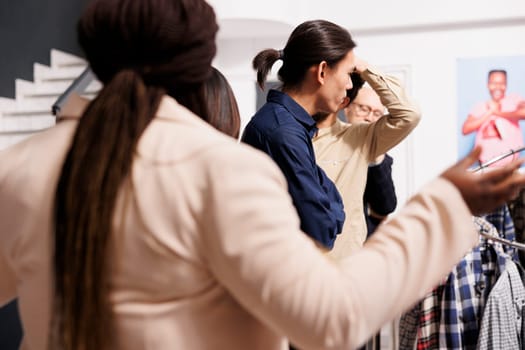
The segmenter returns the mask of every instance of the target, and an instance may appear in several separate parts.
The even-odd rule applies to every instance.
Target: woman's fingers
[[[474,215],[489,212],[515,197],[525,185],[525,175],[517,171],[524,162],[524,159],[518,159],[503,167],[499,168],[492,168],[488,171],[481,173],[472,173],[469,169],[474,163],[478,161],[481,150],[481,147],[476,147],[465,157],[444,172],[442,176],[450,181],[457,187],[470,210]]]
[[[489,186],[491,192],[494,196],[502,198],[505,202],[515,197],[525,185],[525,174],[518,172],[514,171],[511,175],[505,178],[498,182],[494,182],[492,186]]]

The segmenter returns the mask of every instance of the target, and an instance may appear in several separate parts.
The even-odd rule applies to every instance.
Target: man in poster
[[[515,94],[506,95],[507,81],[507,71],[500,69],[488,71],[488,88],[491,100],[479,103],[472,109],[464,123],[461,131],[465,135],[476,131],[475,146],[482,145],[482,152],[479,159],[480,163],[485,163],[493,158],[519,148],[524,145],[522,133],[519,123],[520,120],[525,119],[525,100],[521,97]],[[502,166],[512,161],[513,157],[507,157],[490,165],[492,166]]]

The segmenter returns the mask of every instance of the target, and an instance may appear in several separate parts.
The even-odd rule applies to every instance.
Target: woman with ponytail
[[[432,287],[477,240],[471,221],[471,214],[491,209],[504,202],[525,183],[525,176],[515,172],[519,162],[486,174],[470,174],[466,170],[476,153],[448,170],[421,191],[393,223],[382,226],[362,250],[337,265],[327,259],[302,232],[282,174],[268,157],[226,135],[238,133],[236,105],[217,107],[231,112],[232,123],[220,124],[222,117],[197,101],[223,98],[203,88],[212,78],[217,26],[212,8],[203,0],[92,0],[78,23],[79,40],[94,72],[104,86],[96,98],[87,104],[80,115],[69,115],[59,124],[0,153],[0,306],[17,297],[24,333],[23,350],[70,350],[255,349],[274,350],[287,348],[288,338],[302,349],[344,349],[357,347],[386,322],[401,313]]]
[[[335,185],[316,162],[312,141],[317,132],[315,118],[337,112],[346,96],[346,91],[353,87],[350,75],[355,72],[360,61],[355,56],[353,50],[355,44],[348,31],[334,23],[323,20],[313,20],[302,23],[293,30],[283,50],[265,49],[258,53],[253,60],[253,67],[257,72],[257,83],[263,89],[268,74],[275,63],[279,60],[283,62],[278,71],[278,77],[282,84],[281,89],[273,89],[269,91],[266,102],[250,120],[243,132],[242,141],[268,154],[277,164],[287,179],[288,189],[300,218],[301,229],[308,235],[325,251],[332,250],[337,237],[342,231],[345,220],[345,212],[342,198]]]

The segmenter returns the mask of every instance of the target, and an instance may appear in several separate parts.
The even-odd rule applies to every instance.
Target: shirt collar
[[[306,111],[303,107],[302,107],[294,100],[287,94],[278,90],[272,89],[268,92],[267,101],[269,102],[273,102],[284,106],[299,123],[304,126],[311,138],[313,138],[316,134],[318,129],[314,120]]]
[[[346,123],[342,121],[337,117],[335,120],[335,122],[331,125],[327,127],[320,128],[317,134],[317,138],[325,135],[337,135],[342,132],[346,130],[349,126],[350,124]]]

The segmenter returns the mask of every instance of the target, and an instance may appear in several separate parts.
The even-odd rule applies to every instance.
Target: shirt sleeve
[[[386,154],[382,162],[373,166],[369,166],[367,176],[367,180],[364,193],[364,200],[374,212],[380,215],[385,216],[394,211],[397,205],[397,199],[394,185],[392,177],[392,168],[393,158]]]
[[[370,160],[374,159],[378,156],[385,153],[398,144],[417,126],[421,118],[420,112],[418,108],[408,97],[400,81],[395,77],[381,74],[376,69],[370,68],[363,72],[363,77],[375,91],[379,96],[382,103],[389,112],[384,116],[374,123],[367,125],[367,129],[369,133],[370,153]]]
[[[212,273],[242,306],[270,328],[287,337],[301,349],[347,349],[359,347],[384,324],[400,314],[428,292],[477,241],[470,213],[456,188],[445,179],[437,179],[412,198],[398,216],[379,228],[377,233],[359,251],[338,263],[330,260],[299,229],[299,223],[290,198],[284,188],[284,180],[271,161],[251,156],[244,158],[240,155],[235,163],[227,159],[212,177],[222,181],[210,184],[208,206],[204,212],[213,224],[204,228],[203,247]]]
[[[273,134],[268,146],[272,158],[284,174],[288,184],[288,189],[300,219],[300,227],[307,234],[327,248],[332,248],[337,235],[341,232],[345,218],[342,198],[334,184],[316,163],[311,142],[305,135],[291,128],[281,128]]]

